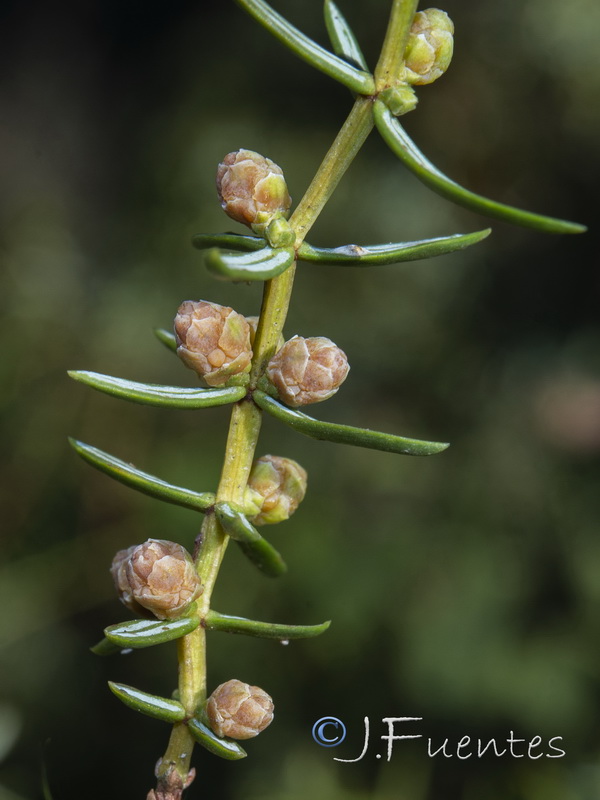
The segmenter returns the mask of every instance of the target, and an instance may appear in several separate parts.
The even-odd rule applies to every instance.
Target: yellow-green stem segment
[[[274,352],[286,319],[296,270],[294,265],[283,274],[265,283],[260,317],[255,342],[248,397],[238,402],[233,408],[222,471],[216,499],[243,505],[245,490],[261,427],[261,412],[251,400],[251,394]],[[295,246],[299,247],[369,134],[373,127],[372,106],[373,98],[358,96],[350,113],[291,218],[289,222],[296,235]],[[180,698],[188,716],[192,716],[206,698],[206,630],[201,626],[178,642]],[[394,0],[384,44],[375,75],[378,91],[392,84],[400,74],[407,36],[417,7],[415,0]],[[211,596],[229,538],[222,530],[213,513],[207,513],[201,532],[202,542],[197,559],[197,570],[205,590],[198,601],[198,613],[202,620],[209,611]],[[189,771],[194,741],[185,723],[176,723],[173,729],[167,750],[157,769],[159,784],[170,768],[176,768],[184,784]]]

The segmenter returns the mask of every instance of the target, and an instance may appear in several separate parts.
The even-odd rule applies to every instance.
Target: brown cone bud
[[[111,572],[120,601],[128,608],[139,616],[148,616],[147,610],[134,600],[126,574],[126,565],[131,555],[137,546],[134,545],[126,549],[121,550],[114,556],[111,567]]]
[[[184,363],[199,374],[209,386],[219,386],[225,384],[233,376],[249,372],[251,364],[252,354],[250,342],[250,328],[244,316],[225,306],[205,301],[184,301],[179,308],[174,323],[177,345],[177,353]]]
[[[245,495],[247,506],[251,520],[255,525],[272,524],[289,519],[305,496],[307,484],[307,473],[299,464],[291,459],[266,454],[255,461],[251,470]]]
[[[406,82],[416,85],[423,85],[431,83],[441,76],[447,69],[452,58],[454,25],[446,12],[435,8],[431,8],[416,13],[410,32],[405,53]]]
[[[133,610],[140,606],[150,611],[159,619],[178,617],[201,593],[202,589],[192,558],[181,545],[165,540],[150,539],[142,544],[118,552],[113,561],[112,571],[122,602]]]
[[[279,215],[286,216],[292,203],[281,168],[271,160],[253,151],[241,149],[226,155],[218,167],[216,180],[218,195],[225,213],[236,221],[249,226],[255,225],[266,226],[270,220]]]
[[[296,336],[286,342],[270,361],[267,367],[267,376],[277,390],[281,400],[289,406],[296,407],[325,400],[332,396],[336,392],[347,376],[349,369],[348,361],[345,353],[330,340],[324,337],[305,338]]]
[[[212,730],[220,737],[225,736],[236,739],[247,739],[256,736],[268,726],[273,719],[274,704],[270,696],[259,687],[251,686],[236,679],[232,679],[217,687],[208,699],[206,710]]]

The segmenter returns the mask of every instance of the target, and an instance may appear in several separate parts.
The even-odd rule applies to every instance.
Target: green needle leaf
[[[129,707],[146,715],[171,723],[181,722],[186,716],[185,710],[182,704],[174,700],[147,693],[130,686],[109,681],[108,685],[113,694]]]
[[[325,0],[324,7],[325,22],[334,53],[359,68],[368,72],[368,67],[355,35],[346,20],[333,0]]]
[[[109,626],[104,631],[106,638],[112,643],[124,648],[134,648],[138,649],[152,646],[180,638],[190,633],[197,628],[200,622],[199,617],[195,614],[185,616],[170,620],[134,620]]]
[[[194,510],[203,512],[214,504],[215,496],[211,493],[199,493],[170,484],[156,477],[141,471],[129,464],[101,450],[69,437],[69,442],[81,458],[93,466],[116,480],[149,496]]]
[[[400,454],[420,456],[432,455],[447,449],[448,443],[431,442],[406,438],[395,435],[339,424],[318,421],[296,410],[290,409],[271,397],[260,391],[255,391],[253,396],[257,405],[262,409],[299,432],[317,439],[347,444]]]
[[[223,405],[236,402],[244,397],[246,393],[246,388],[237,386],[206,389],[200,389],[140,383],[89,371],[68,371],[70,377],[95,389],[114,396],[143,404],[175,408],[193,409]]]
[[[356,93],[367,95],[373,94],[375,90],[374,79],[370,73],[357,69],[345,61],[326,50],[309,38],[275,11],[266,3],[261,0],[236,0],[237,3],[286,46],[313,66],[340,82]]]
[[[222,502],[215,505],[215,513],[218,520],[227,534],[238,543],[245,555],[262,571],[270,577],[278,577],[287,571],[287,567],[281,556],[266,539],[260,535],[256,529],[247,519],[244,514],[229,503]]]
[[[158,340],[167,347],[171,351],[175,352],[177,348],[177,344],[175,335],[170,331],[165,329],[159,328],[154,329],[154,333]]]
[[[490,228],[467,234],[457,234],[449,236],[417,241],[361,246],[352,244],[334,248],[316,248],[304,242],[298,250],[298,260],[309,262],[345,266],[366,266],[385,265],[418,260],[446,254],[465,248],[486,238],[491,232]]]
[[[293,264],[295,259],[295,252],[293,247],[279,248],[272,248],[267,246],[255,252],[229,254],[217,248],[210,249],[205,257],[206,265],[210,272],[222,278],[237,281],[262,281],[269,280],[281,274]]]
[[[265,247],[267,241],[263,238],[249,235],[225,233],[219,234],[197,234],[192,237],[192,243],[195,248],[202,250],[215,247],[237,251],[237,250],[247,252],[259,250]]]
[[[96,655],[103,656],[108,656],[120,653],[123,649],[122,647],[113,643],[105,637],[89,650]]]
[[[237,760],[246,757],[247,753],[237,742],[231,739],[218,737],[209,727],[209,726],[197,716],[187,721],[187,724],[189,729],[196,741],[210,752],[227,760]]]
[[[390,148],[400,159],[420,180],[434,191],[458,204],[482,214],[549,233],[580,233],[585,231],[586,227],[580,224],[535,214],[493,201],[466,189],[447,177],[432,164],[420,151],[394,116],[381,100],[377,100],[373,107],[375,125]]]
[[[204,624],[206,629],[222,631],[237,634],[243,634],[263,638],[277,639],[281,641],[316,637],[325,632],[332,622],[327,621],[317,625],[293,625],[270,623],[252,620],[241,617],[225,615],[212,610],[207,613]]]

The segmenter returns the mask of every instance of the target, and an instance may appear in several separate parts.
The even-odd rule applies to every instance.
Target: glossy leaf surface
[[[215,513],[218,520],[227,534],[236,541],[246,556],[262,571],[270,577],[278,577],[287,571],[287,566],[278,552],[256,529],[247,519],[243,513],[228,503],[218,503],[215,507]]]
[[[293,264],[295,259],[295,252],[292,247],[280,248],[272,248],[267,246],[254,252],[242,253],[228,253],[215,247],[208,251],[205,257],[206,266],[212,273],[224,279],[238,281],[262,281],[269,280],[281,274]]]
[[[224,615],[212,610],[207,613],[204,624],[208,630],[216,630],[231,633],[248,635],[263,638],[282,640],[291,640],[315,637],[325,632],[330,626],[330,621],[315,625],[292,625],[262,622],[234,616]]]
[[[182,704],[175,700],[162,697],[144,692],[133,687],[109,681],[108,685],[114,695],[120,699],[124,704],[133,709],[154,718],[173,723],[180,722],[186,717],[185,710]]]
[[[195,740],[209,751],[214,754],[228,760],[237,760],[246,757],[247,753],[237,742],[231,739],[218,737],[203,720],[196,716],[187,722],[188,727]]]
[[[368,72],[368,67],[362,52],[355,36],[348,23],[335,3],[331,0],[325,0],[324,7],[325,22],[330,40],[335,54],[361,69]]]
[[[432,442],[404,437],[341,424],[318,421],[296,410],[291,409],[283,405],[278,401],[262,392],[256,391],[253,396],[258,406],[276,418],[287,424],[294,429],[313,438],[400,454],[419,456],[432,455],[447,449],[449,443]]]
[[[439,170],[423,155],[391,112],[382,101],[378,100],[373,105],[374,121],[379,131],[390,148],[411,171],[425,184],[439,194],[463,206],[479,213],[515,224],[550,233],[580,233],[586,230],[585,226],[575,223],[532,213],[499,203],[467,190],[446,176]]]
[[[310,64],[343,84],[353,91],[361,94],[370,95],[375,91],[373,76],[367,72],[357,69],[332,53],[326,50],[305,35],[262,0],[236,0],[237,3],[286,46]]]
[[[135,467],[101,450],[71,438],[68,440],[78,454],[88,463],[118,481],[145,494],[164,501],[198,511],[204,511],[214,504],[215,496],[211,493],[199,493],[167,483],[161,479],[139,470]]]
[[[195,615],[186,616],[170,620],[134,620],[109,626],[104,631],[106,638],[113,643],[125,648],[143,648],[174,640],[190,633],[200,624],[199,618]]]
[[[98,373],[86,371],[69,371],[70,377],[99,391],[131,401],[149,405],[176,408],[193,409],[223,405],[236,402],[246,395],[246,388],[237,386],[220,388],[200,389],[139,383]]]
[[[451,253],[465,248],[480,241],[488,236],[492,230],[490,228],[468,234],[460,234],[417,241],[361,246],[352,244],[335,248],[316,248],[304,242],[298,250],[298,260],[309,262],[345,266],[369,266],[386,265],[429,258]]]
[[[238,251],[248,252],[259,250],[265,247],[266,243],[265,239],[255,236],[241,234],[223,233],[218,234],[197,234],[192,237],[192,242],[193,246],[200,250],[209,249],[214,247]]]
[[[105,637],[89,650],[96,655],[103,656],[110,656],[122,652],[123,648]]]

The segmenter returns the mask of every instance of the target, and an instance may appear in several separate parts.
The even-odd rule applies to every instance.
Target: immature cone
[[[236,221],[249,226],[257,225],[264,226],[273,218],[281,215],[286,216],[292,203],[281,168],[271,160],[251,150],[240,149],[225,156],[217,171],[217,190],[222,207],[227,215]]]
[[[164,540],[150,539],[144,543],[118,552],[113,561],[112,572],[122,602],[134,611],[138,605],[152,612],[157,618],[162,619],[177,617],[201,594],[202,588],[192,558],[182,546],[176,543]]]
[[[117,552],[113,559],[111,567],[111,572],[119,598],[124,605],[139,616],[147,616],[147,610],[134,600],[130,585],[127,578],[126,571],[126,565],[131,555],[137,546],[134,545],[126,549],[121,550]]]
[[[215,734],[221,737],[225,736],[236,739],[247,739],[256,736],[268,726],[273,719],[274,704],[270,696],[259,687],[251,686],[236,679],[232,679],[218,686],[208,699],[206,709],[210,725]]]
[[[278,392],[280,399],[289,406],[296,407],[325,400],[332,396],[347,377],[349,366],[345,353],[330,340],[324,337],[305,338],[296,336],[286,342],[280,350],[270,360],[267,367],[267,376]]]
[[[446,12],[433,8],[416,13],[410,32],[405,53],[406,81],[411,84],[422,85],[431,83],[441,76],[448,68],[453,54],[453,41],[454,25]]]
[[[219,386],[225,384],[233,376],[250,371],[252,352],[250,341],[250,328],[244,316],[228,307],[206,301],[184,301],[179,308],[174,323],[177,345],[177,353],[186,365],[198,373],[209,386]]]
[[[255,525],[272,524],[286,520],[292,515],[305,496],[307,484],[307,473],[296,461],[279,456],[265,455],[255,461],[251,470],[245,495],[246,504],[254,509],[251,513],[251,520]]]

